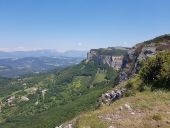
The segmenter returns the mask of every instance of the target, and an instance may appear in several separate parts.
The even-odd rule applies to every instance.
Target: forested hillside
[[[0,118],[0,126],[3,128],[15,128],[13,127],[22,128],[52,128],[70,119],[84,111],[93,110],[97,107],[96,102],[99,96],[105,91],[111,88],[114,83],[115,78],[118,72],[106,65],[100,65],[92,61],[87,63],[83,61],[79,64],[68,68],[58,72],[46,74],[32,76],[15,79],[1,79],[0,86],[1,109]]]

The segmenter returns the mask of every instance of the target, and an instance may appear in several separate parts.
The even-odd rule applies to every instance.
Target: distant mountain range
[[[0,77],[18,77],[29,74],[41,73],[50,71],[56,69],[56,70],[59,69],[73,65],[78,63],[82,60],[86,58],[87,51],[77,51],[75,50],[63,52],[59,52],[55,50],[36,50],[34,51],[14,51],[8,52],[4,51],[0,51]]]
[[[0,51],[0,59],[9,58],[17,58],[32,57],[76,57],[85,58],[87,53],[87,51],[77,51],[75,50],[63,52],[59,52],[55,50],[36,50],[34,51],[14,51],[10,52]]]
[[[59,69],[73,65],[74,65],[80,62],[84,58],[72,57],[26,57],[24,58],[15,59],[17,58],[10,58],[0,59],[0,76],[3,77],[19,77],[23,75],[30,74],[37,74],[50,71],[50,70]]]

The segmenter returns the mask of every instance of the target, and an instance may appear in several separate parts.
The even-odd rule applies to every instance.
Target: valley
[[[26,75],[37,74],[49,72],[53,70],[59,70],[67,67],[73,65],[80,63],[83,59],[83,58],[65,57],[27,57],[23,58],[12,58],[0,59],[0,76],[3,77],[15,78],[20,77]]]
[[[75,66],[67,68],[55,73],[44,74],[35,76],[16,79],[5,79],[7,80],[2,79],[1,86],[1,98],[2,102],[1,107],[2,105],[1,118],[1,127],[9,128],[17,126],[18,127],[30,127],[34,128],[38,127],[45,128],[49,127],[53,127],[68,119],[70,119],[83,111],[91,110],[95,109],[97,99],[100,95],[102,93],[111,87],[109,83],[114,82],[114,78],[116,75],[116,71],[111,71],[107,72],[107,67],[98,66],[92,62],[87,64],[85,62],[81,62],[81,63]],[[113,75],[108,79],[104,77],[109,75]],[[44,95],[44,99],[42,92],[45,90],[47,90]],[[26,100],[22,101],[24,95]],[[98,80],[98,78],[103,78],[103,80]],[[40,124],[37,122],[43,122]],[[100,67],[102,70],[100,71]],[[105,72],[101,71],[105,70]]]
[[[169,127],[169,106],[170,108],[169,91],[170,77],[169,70],[170,59],[169,51],[170,35],[164,35],[151,40],[136,45],[132,48],[119,48],[113,47],[98,49],[93,49],[89,51],[86,59],[77,64],[72,65],[59,70],[54,70],[47,73],[37,74],[15,78],[0,78],[0,127],[3,128],[60,128],[82,128],[86,127],[91,128],[111,128],[116,127],[120,128],[129,127],[147,127],[151,126],[155,127],[159,126],[164,128]],[[68,64],[67,60],[62,62]],[[132,121],[135,120],[136,124]]]

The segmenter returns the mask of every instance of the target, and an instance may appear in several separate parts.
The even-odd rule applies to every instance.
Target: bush
[[[154,57],[149,58],[148,60],[143,63],[143,67],[141,68],[140,73],[139,72],[141,78],[146,85],[150,85],[151,84],[153,88],[163,88],[170,89],[170,52],[161,52],[159,53]]]
[[[156,121],[162,120],[162,118],[160,114],[156,114],[152,116],[152,119]]]

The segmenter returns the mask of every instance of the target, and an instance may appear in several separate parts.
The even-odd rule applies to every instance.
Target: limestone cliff
[[[87,57],[86,62],[91,61],[92,61],[92,60],[97,62],[101,64],[106,64],[110,67],[112,67],[118,70],[121,68],[124,56],[126,53],[128,49],[126,48],[118,48],[110,47],[108,48],[92,49],[88,54],[87,52]]]
[[[127,51],[127,53],[123,56],[121,65],[119,66],[122,67],[118,69],[120,69],[119,76],[119,83],[120,83],[129,79],[135,75],[139,71],[141,67],[141,63],[147,59],[147,58],[155,56],[157,52],[166,51],[166,50],[170,51],[170,35],[165,35],[156,38],[136,45]],[[102,95],[99,99],[99,103],[102,104],[109,104],[114,101],[121,98],[123,95],[127,90],[127,88],[119,88],[115,87],[117,88],[115,89],[110,90],[103,94]]]
[[[170,51],[170,35],[162,35],[164,36],[160,36],[148,41],[143,42],[136,45],[128,51],[126,55],[125,55],[123,59],[122,66],[119,78],[120,78],[120,82],[125,80],[132,76],[139,71],[141,62],[145,60],[149,57],[155,56],[154,55],[158,52],[168,50]]]
[[[151,40],[145,41],[141,43],[137,44],[133,47],[132,48],[116,47],[112,47],[96,49],[89,50],[91,51],[87,53],[87,57],[86,62],[90,61],[94,61],[99,63],[100,64],[104,64],[109,65],[107,66],[117,69],[115,70],[120,70],[119,78],[120,78],[119,82],[121,82],[130,78],[131,77],[140,70],[140,66],[141,62],[145,60],[149,57],[155,56],[154,55],[158,52],[168,50],[170,50],[170,34],[166,34],[155,38]]]

